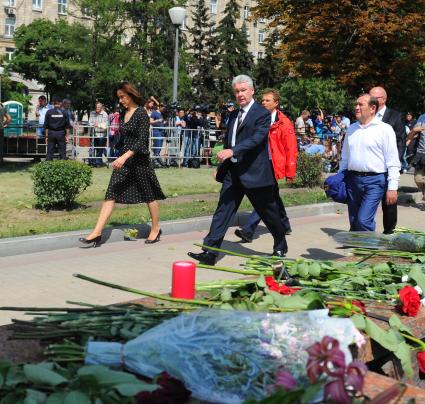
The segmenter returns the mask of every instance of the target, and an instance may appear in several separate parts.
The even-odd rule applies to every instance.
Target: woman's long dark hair
[[[120,90],[124,92],[138,105],[143,105],[144,101],[142,97],[136,88],[131,83],[127,81],[123,81],[117,85],[115,92],[115,95],[117,95],[117,92]]]

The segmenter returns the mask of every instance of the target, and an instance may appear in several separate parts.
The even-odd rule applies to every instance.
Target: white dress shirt
[[[376,117],[366,125],[362,125],[358,122],[354,123],[348,129],[344,141],[339,172],[347,169],[354,171],[363,172],[388,173],[388,190],[398,190],[400,164],[394,130],[390,125],[382,122],[379,118]]]
[[[377,113],[376,116],[378,119],[382,121],[382,119],[384,115],[387,108],[385,104]]]
[[[234,124],[232,132],[231,145],[233,148],[236,144],[236,137],[238,125],[238,118],[236,118]],[[244,120],[252,105],[253,105],[255,101],[253,98],[250,103],[245,106],[239,109],[244,111],[243,112],[241,119],[241,125]],[[237,162],[237,158],[232,157],[231,160],[233,162]]]

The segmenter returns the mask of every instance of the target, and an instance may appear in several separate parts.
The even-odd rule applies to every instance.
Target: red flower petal
[[[425,373],[425,351],[422,351],[417,353],[417,359],[420,372]]]

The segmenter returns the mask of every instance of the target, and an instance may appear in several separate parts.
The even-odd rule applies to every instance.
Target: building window
[[[58,0],[58,14],[61,14],[66,15],[67,13],[67,0]]]
[[[6,48],[5,51],[5,60],[6,62],[10,62],[12,59],[14,55],[15,49],[13,48]]]
[[[4,3],[6,7],[16,7],[16,0],[6,0]]]
[[[259,30],[258,33],[258,41],[259,43],[263,43],[265,38],[265,34],[263,30]]]
[[[35,10],[42,10],[42,0],[32,0],[32,9]]]
[[[92,13],[90,7],[82,7],[81,11],[82,17],[83,17],[87,18],[92,17]]]
[[[8,38],[12,38],[14,35],[16,22],[16,18],[10,16],[5,19],[5,37]]]
[[[246,26],[245,25],[244,31],[246,35],[247,40],[250,41],[250,31],[248,27]]]
[[[211,13],[213,14],[217,14],[217,0],[211,0],[210,9]]]
[[[250,14],[249,11],[249,6],[245,5],[243,11],[243,18],[246,19],[248,18]]]
[[[257,58],[258,60],[263,59],[263,52],[258,52]]]

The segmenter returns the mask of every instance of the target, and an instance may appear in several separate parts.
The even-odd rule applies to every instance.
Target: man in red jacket
[[[281,220],[287,234],[291,233],[291,228],[282,199],[279,194],[279,189],[277,180],[285,178],[288,181],[293,181],[296,174],[296,166],[298,151],[296,138],[293,124],[279,109],[279,105],[280,99],[278,91],[274,89],[268,89],[263,92],[262,101],[262,105],[271,112],[271,127],[269,133],[269,154],[273,169],[276,181],[274,189],[275,197],[280,209],[280,214]],[[257,212],[254,210],[248,220],[244,227],[235,231],[236,235],[246,242],[251,242],[256,228],[261,220]]]

